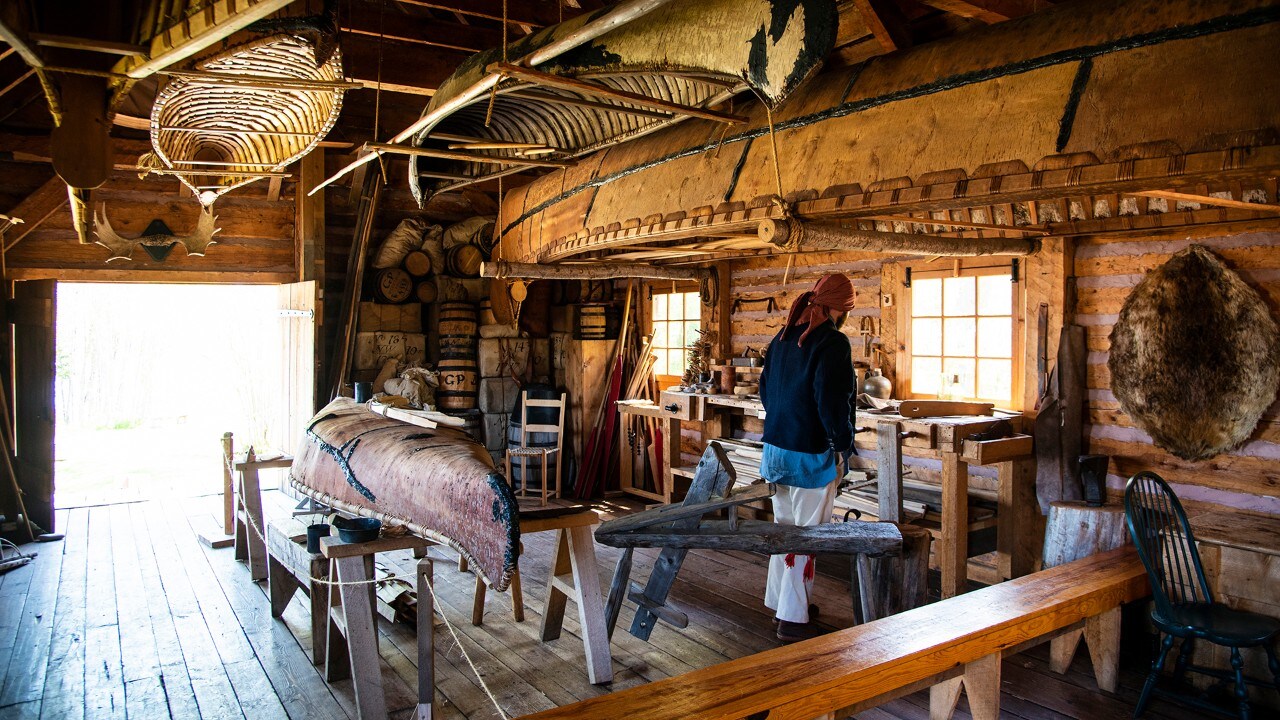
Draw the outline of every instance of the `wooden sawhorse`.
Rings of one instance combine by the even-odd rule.
[[[293,458],[288,456],[269,460],[257,460],[250,450],[245,460],[232,463],[239,476],[235,479],[234,508],[235,559],[246,561],[249,566],[251,579],[255,581],[267,579],[267,555],[265,538],[266,526],[261,499],[261,493],[258,470],[291,467]],[[230,447],[228,439],[226,447]]]
[[[330,561],[320,553],[309,553],[306,548],[306,529],[298,520],[290,519],[282,523],[270,522],[267,532],[267,544],[270,600],[272,617],[280,618],[297,590],[301,590],[309,598],[311,617],[312,665],[327,667],[328,634],[332,623],[329,612],[332,587],[322,582],[330,577]],[[344,643],[339,649],[340,654],[346,655]],[[327,680],[341,679],[326,676]],[[343,673],[347,667],[342,663]],[[339,638],[337,642],[346,643]]]
[[[381,538],[364,543],[346,543],[337,537],[321,538],[321,554],[333,564],[333,579],[337,582],[342,605],[329,609],[334,624],[328,632],[327,664],[333,665],[339,653],[335,640],[340,634],[345,640],[355,692],[358,717],[362,720],[376,720],[388,717],[380,669],[376,623],[376,600],[374,583],[373,560],[375,553],[407,549],[420,553],[434,543],[412,535],[394,538]],[[430,586],[433,581],[433,562],[424,554],[416,564],[418,693],[417,720],[431,720],[434,685],[434,662],[433,592]]]
[[[557,540],[543,613],[540,638],[544,642],[556,639],[560,636],[563,623],[566,601],[571,598],[578,606],[589,679],[592,684],[608,683],[613,680],[612,662],[591,528],[600,522],[594,511],[584,506],[553,506],[545,508],[521,510],[519,519],[521,536],[553,530],[557,532]],[[486,586],[478,574],[472,624],[481,625]],[[523,620],[523,604],[518,571],[511,584],[513,609],[517,621]]]

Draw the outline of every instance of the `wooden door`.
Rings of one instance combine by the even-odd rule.
[[[283,348],[280,379],[282,419],[278,436],[272,440],[276,446],[287,452],[295,452],[301,439],[304,426],[319,408],[316,386],[317,378],[316,330],[317,326],[317,281],[306,281],[278,286],[278,308],[281,324]]]
[[[54,514],[55,358],[56,280],[14,282],[14,296],[9,305],[9,320],[13,325],[13,348],[14,352],[12,426],[16,435],[15,469],[27,511],[32,522],[49,532],[55,532]]]

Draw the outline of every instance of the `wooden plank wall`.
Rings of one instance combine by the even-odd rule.
[[[292,282],[295,278],[293,181],[285,180],[279,200],[271,200],[265,180],[243,188],[218,200],[213,207],[220,231],[204,257],[188,256],[183,247],[175,247],[164,261],[156,262],[136,245],[132,259],[106,262],[109,250],[95,243],[79,244],[66,205],[29,234],[5,256],[9,279],[32,279],[53,278],[62,281],[82,281],[270,283]],[[126,238],[138,236],[155,219],[163,220],[176,235],[184,235],[194,229],[201,207],[190,193],[180,193],[176,178],[151,176],[140,180],[135,172],[115,171],[104,186],[93,192],[94,211],[104,208],[114,231]]]
[[[1184,461],[1154,446],[1149,436],[1134,426],[1132,419],[1121,410],[1111,390],[1107,365],[1110,331],[1128,294],[1146,272],[1166,262],[1171,256],[1192,242],[1203,244],[1219,256],[1267,301],[1276,317],[1280,317],[1280,231],[1260,231],[1187,239],[1138,240],[1132,237],[1085,239],[1076,244],[1074,264],[1077,291],[1076,322],[1086,327],[1088,344],[1088,452],[1113,456],[1108,483],[1114,494],[1121,493],[1125,479],[1140,470],[1154,470],[1171,483],[1181,498],[1190,505],[1206,504],[1274,514],[1280,513],[1280,419],[1280,401],[1270,407],[1249,442],[1237,450],[1200,462]]]

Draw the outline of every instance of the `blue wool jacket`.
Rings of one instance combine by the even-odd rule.
[[[781,331],[769,344],[760,383],[760,396],[766,411],[763,441],[780,448],[807,453],[820,453],[830,449],[840,453],[851,451],[853,445],[854,377],[849,340],[829,319],[810,333],[802,347],[796,347],[801,328],[794,329],[786,339],[780,339]]]

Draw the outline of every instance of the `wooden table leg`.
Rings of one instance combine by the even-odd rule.
[[[432,594],[433,580],[433,560],[425,556],[418,561],[416,574],[417,610],[417,653],[418,689],[417,720],[433,720],[434,681],[434,598]]]
[[[336,567],[342,599],[342,612],[350,658],[358,716],[362,720],[371,720],[387,717],[383,691],[377,640],[373,617],[375,609],[370,602],[369,584],[344,584],[349,583],[366,583],[371,579],[366,569],[365,556],[336,558],[333,562]]]
[[[1084,635],[1098,685],[1101,690],[1109,692],[1116,692],[1118,680],[1121,625],[1121,611],[1119,607],[1114,607],[1100,614],[1087,618],[1085,622]]]
[[[968,537],[968,475],[967,464],[961,460],[959,453],[943,451],[942,456],[942,473],[941,542],[938,555],[941,572],[941,595],[944,599],[956,596],[964,591],[967,585]]]
[[[591,529],[585,525],[569,529],[569,545],[573,579],[577,601],[590,682],[596,684],[612,682],[613,674],[608,632],[605,622],[603,603]]]
[[[998,720],[1000,712],[1001,674],[1001,656],[999,652],[966,664],[963,678],[963,682],[973,720]]]
[[[567,584],[566,577],[572,573],[568,535],[566,529],[559,529],[552,562],[552,570],[547,584],[548,589],[543,611],[539,638],[543,641],[555,640],[560,636],[567,597],[566,589]]]
[[[902,505],[903,483],[902,471],[900,425],[895,422],[879,422],[876,427],[878,460],[877,464],[878,520],[885,522],[902,522]]]

